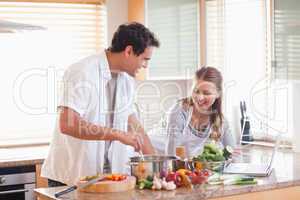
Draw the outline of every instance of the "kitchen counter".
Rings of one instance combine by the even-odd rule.
[[[28,165],[32,165],[41,164],[44,160],[47,154],[49,146],[48,145],[45,145],[41,146],[22,147],[6,148],[0,148],[0,168],[9,167],[23,166]]]
[[[74,192],[64,195],[62,199],[72,199],[89,200],[104,199],[108,200],[113,199],[119,199],[123,200],[130,199],[173,199],[193,199],[222,198],[229,197],[233,195],[245,195],[262,194],[269,199],[264,192],[272,190],[270,194],[276,195],[280,200],[280,194],[285,195],[284,191],[289,188],[290,190],[285,192],[291,193],[300,196],[300,153],[294,153],[290,150],[286,149],[280,149],[276,154],[273,164],[274,169],[270,175],[270,176],[262,178],[258,178],[258,185],[236,186],[211,186],[207,185],[201,186],[197,186],[192,189],[180,188],[173,191],[162,191],[140,190],[134,190],[126,192],[118,193],[96,194],[88,193]],[[243,155],[240,160],[258,163],[266,163],[270,157],[273,149],[266,147],[248,146],[243,149]],[[38,195],[41,199],[56,199],[53,194],[67,187],[58,187],[54,188],[41,188],[35,190]],[[245,199],[254,199],[249,197],[248,197]],[[287,199],[293,199],[292,197]],[[271,199],[275,200],[276,198]],[[260,198],[253,198],[256,199]]]

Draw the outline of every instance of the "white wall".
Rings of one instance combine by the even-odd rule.
[[[162,117],[166,115],[172,105],[178,100],[189,95],[190,90],[192,81],[182,80],[156,80],[154,81],[148,80],[146,81],[139,81],[137,85],[137,90],[136,101],[140,108],[140,112],[142,121],[146,130],[150,130],[155,127]]]
[[[128,1],[126,0],[108,0],[106,1],[107,9],[107,16],[108,36],[108,46],[110,46],[113,34],[120,24],[126,23],[128,20]]]

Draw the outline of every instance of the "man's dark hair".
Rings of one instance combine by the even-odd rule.
[[[117,30],[114,34],[111,45],[111,47],[109,48],[111,52],[122,52],[128,45],[132,45],[134,54],[138,56],[143,53],[146,48],[151,46],[158,47],[159,47],[160,44],[158,40],[150,30],[140,23],[134,22],[126,24],[124,24],[120,25]]]

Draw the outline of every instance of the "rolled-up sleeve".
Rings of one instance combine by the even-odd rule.
[[[96,94],[98,93],[96,84],[93,80],[93,77],[89,77],[86,73],[82,72],[72,71],[67,71],[64,75],[61,87],[61,97],[57,107],[59,107],[63,106],[64,107],[68,107],[74,110],[80,114],[82,116],[91,104],[95,103],[95,99],[91,97],[93,97],[97,96]]]

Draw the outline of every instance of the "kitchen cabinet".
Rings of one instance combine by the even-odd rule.
[[[253,192],[243,193],[235,195],[225,196],[229,194],[224,193],[224,197],[212,198],[207,198],[203,195],[200,194],[201,190],[193,190],[181,188],[176,191],[154,191],[150,190],[140,191],[130,191],[123,193],[116,194],[116,193],[101,194],[83,193],[78,193],[74,192],[74,195],[68,195],[68,199],[90,200],[103,199],[109,200],[122,199],[167,199],[178,200],[186,198],[191,200],[196,199],[200,200],[204,199],[219,200],[271,200],[280,200],[284,199],[293,200],[299,200],[300,192],[300,186],[292,186],[287,188],[268,190],[260,192]],[[54,193],[63,189],[61,188],[41,189],[38,190],[38,194],[39,200],[50,200],[54,199]]]
[[[35,170],[35,166],[33,165],[28,165],[26,166],[22,166],[6,167],[0,168],[0,199],[11,200],[33,200],[34,198],[34,191],[36,184]]]
[[[86,200],[101,199],[109,200],[122,199],[147,199],[151,200],[156,199],[170,199],[174,200],[178,199],[196,199],[201,200],[201,199],[224,200],[249,200],[253,199],[258,200],[280,200],[284,199],[293,200],[298,200],[300,195],[300,153],[296,153],[289,149],[279,149],[275,156],[273,164],[274,169],[269,177],[258,178],[258,184],[254,185],[237,186],[233,185],[226,186],[218,185],[208,185],[204,187],[195,186],[194,189],[180,188],[173,191],[132,190],[127,192],[117,193],[97,194],[77,192],[77,191],[67,194],[66,194],[65,198],[72,199]],[[265,160],[259,158],[263,155],[270,155],[273,149],[273,148],[254,146],[250,145],[243,148],[243,160],[254,162],[265,162]],[[35,191],[39,197],[44,200],[49,199],[55,199],[53,194],[67,187],[65,186],[62,187],[50,188],[44,188],[36,189]]]
[[[213,200],[253,200],[251,199],[258,200],[281,200],[285,199],[290,200],[299,200],[300,194],[300,186],[294,186],[290,187],[281,189],[270,190],[262,192],[255,192],[247,194],[243,194],[225,197],[217,198],[210,199]]]
[[[19,191],[24,190],[26,191],[25,195],[28,196],[33,195],[33,189],[43,187],[48,187],[47,179],[40,177],[41,167],[44,160],[47,154],[49,146],[47,145],[42,145],[40,146],[14,147],[4,147],[0,148],[0,178],[4,176],[9,175],[6,180],[10,180],[5,184],[14,185],[13,181],[17,181]],[[24,199],[23,197],[17,197],[13,200],[19,200]],[[32,197],[28,197],[28,199],[32,200]],[[21,180],[22,184],[18,184]],[[1,182],[0,185],[1,188]],[[0,197],[3,198],[3,196]]]
[[[41,177],[41,170],[42,164],[36,164],[35,169],[36,167],[36,188],[47,187],[48,187],[48,180],[45,178]]]

